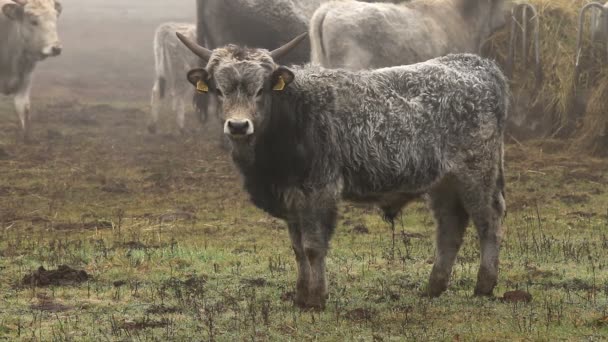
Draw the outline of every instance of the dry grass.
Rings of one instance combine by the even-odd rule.
[[[537,8],[539,16],[540,47],[543,79],[539,86],[532,68],[533,45],[529,45],[528,69],[524,70],[523,65],[520,39],[516,41],[516,60],[512,80],[513,92],[517,110],[523,111],[526,117],[519,130],[514,128],[514,134],[524,134],[546,137],[574,137],[577,143],[572,147],[578,151],[586,151],[596,154],[602,153],[608,145],[606,130],[607,119],[605,102],[608,85],[608,74],[606,70],[606,50],[603,44],[591,42],[589,28],[589,14],[585,20],[583,39],[583,53],[581,59],[581,73],[575,81],[575,68],[578,15],[580,8],[588,1],[576,0],[529,0]],[[508,27],[493,36],[487,46],[489,54],[505,65],[508,57],[509,29]],[[534,132],[520,132],[530,128],[532,121],[535,125]],[[532,29],[528,40],[532,41]]]

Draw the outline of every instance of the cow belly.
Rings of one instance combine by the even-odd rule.
[[[21,87],[23,80],[17,77],[12,77],[4,79],[0,79],[0,92],[5,95],[10,95],[15,94],[20,87]]]

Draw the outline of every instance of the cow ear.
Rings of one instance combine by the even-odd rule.
[[[4,15],[8,18],[12,20],[20,20],[22,19],[24,14],[24,10],[23,6],[15,3],[9,3],[2,6],[2,11]]]
[[[292,71],[287,68],[283,66],[280,66],[273,72],[272,77],[272,82],[273,90],[278,91],[282,91],[293,81],[295,77]]]
[[[197,92],[202,93],[206,93],[209,91],[208,80],[208,74],[206,70],[201,68],[197,68],[192,70],[187,73],[187,78],[190,83],[196,87]]]
[[[63,7],[61,3],[57,1],[55,1],[55,8],[59,16],[62,13],[63,9]]]

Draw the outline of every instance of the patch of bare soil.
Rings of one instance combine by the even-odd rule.
[[[183,309],[173,306],[158,305],[154,305],[150,307],[146,310],[147,315],[148,314],[166,314],[181,313]]]
[[[61,265],[55,270],[47,270],[41,266],[37,270],[26,276],[22,279],[22,284],[32,286],[43,287],[53,285],[63,286],[68,285],[75,285],[87,281],[91,277],[83,270],[76,270],[66,265]]]
[[[344,316],[348,319],[354,321],[369,321],[375,317],[376,316],[376,312],[375,311],[371,309],[361,308],[358,308],[351,310]]]
[[[268,285],[268,283],[265,279],[261,278],[254,278],[250,279],[243,279],[241,280],[241,284],[253,287],[264,287]]]
[[[520,290],[516,290],[514,291],[509,291],[505,292],[502,298],[500,298],[501,301],[509,303],[527,303],[531,302],[533,298],[531,294],[525,291]]]
[[[130,320],[125,320],[122,325],[122,329],[134,331],[146,329],[151,328],[160,328],[165,327],[169,325],[169,320],[165,319],[158,320],[154,320],[146,318],[134,321]]]
[[[111,229],[113,226],[112,222],[104,220],[99,220],[90,222],[72,223],[56,223],[52,225],[55,230],[77,230],[82,229],[86,230],[101,229]]]
[[[352,233],[357,234],[369,234],[370,232],[368,228],[363,224],[357,224],[351,231]]]
[[[30,307],[32,310],[36,310],[50,312],[64,312],[72,309],[72,307],[65,305],[55,301],[54,299],[50,297],[45,294],[38,294],[37,297],[38,300],[37,303],[31,304]]]

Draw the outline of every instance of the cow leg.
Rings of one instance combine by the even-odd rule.
[[[428,295],[432,297],[438,296],[447,289],[453,266],[458,252],[462,244],[465,231],[469,220],[469,216],[463,207],[456,191],[453,187],[447,186],[432,191],[430,195],[430,205],[435,217],[437,224],[436,248],[437,252],[429,282]]]
[[[184,100],[181,96],[177,101],[178,101],[176,110],[177,116],[176,115],[177,124],[181,134],[185,134],[185,105]]]
[[[322,209],[314,210],[302,220],[302,242],[307,260],[310,266],[310,278],[308,284],[308,291],[304,307],[319,309],[323,309],[327,298],[327,287],[325,269],[325,260],[329,246],[329,241],[335,227],[337,215],[337,209],[335,205],[330,205]]]
[[[477,229],[480,245],[480,267],[478,273],[477,282],[474,294],[481,296],[491,296],[497,283],[499,259],[499,252],[502,234],[501,222],[505,211],[505,202],[502,193],[502,189],[496,188],[496,182],[494,181],[484,185],[469,182],[474,185],[467,187],[467,192],[462,194],[464,206],[470,215]],[[477,177],[477,179],[490,179],[493,177]]]
[[[27,79],[22,89],[17,92],[14,98],[14,102],[15,108],[19,118],[23,136],[24,141],[30,141],[31,135],[31,120],[30,99],[31,81]]]
[[[295,304],[302,307],[306,305],[306,300],[308,296],[308,285],[310,277],[310,265],[303,246],[301,230],[298,222],[288,222],[288,227],[293,250],[295,254],[298,268],[298,275],[296,285],[296,291]]]
[[[157,79],[153,87],[151,95],[151,112],[150,121],[148,125],[148,130],[151,134],[155,134],[157,131],[157,125],[159,117],[159,113],[161,105],[161,83],[160,79]]]

